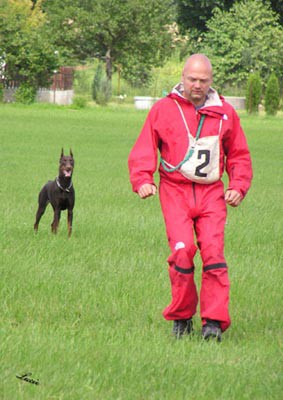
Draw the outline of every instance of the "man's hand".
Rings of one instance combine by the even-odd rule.
[[[225,200],[227,204],[233,207],[237,207],[241,202],[242,201],[242,197],[240,193],[235,190],[227,190],[225,194]]]
[[[155,185],[149,184],[143,184],[138,191],[138,196],[139,194],[140,198],[144,199],[148,197],[152,196],[156,194],[156,190],[157,190]]]

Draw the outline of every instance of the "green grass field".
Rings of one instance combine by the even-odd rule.
[[[7,400],[134,400],[281,399],[283,386],[282,349],[282,197],[283,193],[282,174],[283,117],[242,116],[242,124],[246,132],[253,159],[254,179],[252,187],[244,203],[237,209],[230,208],[226,233],[226,257],[230,268],[232,326],[224,335],[222,344],[201,341],[199,315],[195,319],[196,335],[176,342],[171,336],[171,323],[164,321],[161,312],[171,299],[166,260],[169,254],[158,197],[142,201],[132,192],[128,180],[127,157],[147,114],[130,107],[89,108],[81,110],[40,105],[27,106],[0,105],[1,218],[0,223],[1,245],[1,361],[0,400]],[[76,162],[73,180],[76,193],[76,205],[74,211],[73,236],[68,240],[66,216],[63,212],[57,237],[50,233],[52,214],[50,205],[41,221],[37,236],[33,231],[38,192],[45,182],[56,177],[61,146],[68,150],[72,147]],[[39,385],[31,384],[15,377],[32,372],[31,378],[39,381]],[[197,280],[199,284],[201,264],[197,255]]]

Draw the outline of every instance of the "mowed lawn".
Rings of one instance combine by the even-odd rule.
[[[146,112],[123,106],[77,110],[66,108],[38,105],[28,106],[0,105],[1,224],[1,267],[0,400],[85,400],[134,400],[281,399],[283,391],[282,344],[283,331],[282,272],[282,208],[283,190],[282,173],[283,117],[247,116],[244,112],[241,117],[253,157],[254,181],[248,196],[238,209],[229,209],[226,237],[226,257],[230,267],[232,327],[225,333],[221,344],[201,341],[199,314],[195,319],[195,336],[178,341],[171,337],[172,324],[162,319],[162,310],[170,301],[170,288],[166,260],[169,254],[158,197],[143,201],[133,194],[128,179],[127,156],[145,120]],[[75,157],[75,170],[73,178],[76,195],[72,238],[67,238],[66,211],[62,216],[58,234],[52,235],[50,229],[52,214],[50,205],[41,221],[37,236],[33,231],[38,193],[43,184],[57,176],[59,158],[62,146],[68,152],[71,146]],[[198,254],[196,278],[199,285],[201,273],[201,262]],[[24,381],[15,377],[25,375],[39,384]]]

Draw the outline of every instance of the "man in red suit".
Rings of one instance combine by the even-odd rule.
[[[156,194],[157,188],[152,177],[157,168],[158,150],[161,154],[159,195],[165,222],[168,241],[171,251],[168,261],[172,293],[172,300],[163,313],[166,320],[174,320],[173,333],[178,338],[185,334],[190,334],[194,328],[192,318],[195,314],[198,302],[198,295],[194,279],[194,258],[196,251],[200,250],[203,266],[200,296],[200,311],[202,322],[202,335],[204,339],[214,338],[221,342],[221,334],[230,326],[229,305],[229,284],[227,264],[224,257],[224,230],[227,212],[226,205],[237,207],[244,198],[250,186],[252,178],[251,159],[246,139],[237,114],[233,107],[211,87],[213,74],[210,60],[204,54],[193,54],[185,63],[182,74],[182,80],[168,96],[156,102],[151,109],[140,134],[129,156],[130,180],[134,191],[143,199]],[[225,191],[221,178],[225,169],[229,178],[228,186]]]

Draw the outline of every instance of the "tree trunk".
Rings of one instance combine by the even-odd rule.
[[[106,62],[106,74],[108,81],[112,82],[112,66],[111,51],[109,48],[106,53],[106,58],[105,56]]]

